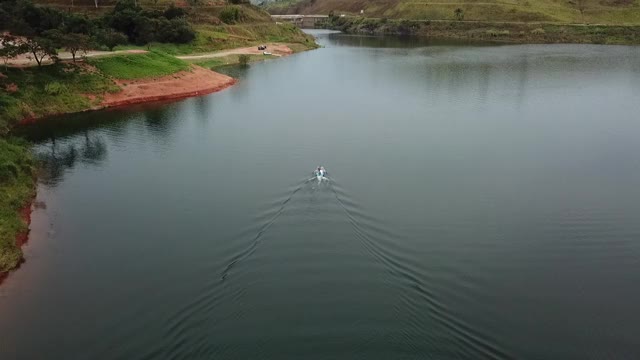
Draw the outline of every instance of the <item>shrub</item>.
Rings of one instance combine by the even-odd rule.
[[[503,36],[507,36],[510,35],[510,31],[508,30],[500,30],[490,29],[486,31],[486,34],[493,37]]]
[[[127,43],[127,37],[125,34],[115,31],[112,29],[106,29],[108,30],[101,31],[97,34],[96,38],[96,42],[107,47],[111,51],[118,45]]]
[[[19,173],[19,169],[18,168],[14,163],[10,162],[5,162],[0,165],[0,183],[3,183],[11,181],[17,177]]]
[[[68,90],[66,86],[65,85],[58,82],[52,82],[46,84],[44,89],[47,94],[50,95],[59,95],[67,92]]]
[[[240,54],[238,60],[240,65],[243,66],[247,66],[250,60],[250,59],[249,55],[244,54]]]
[[[239,21],[241,16],[240,11],[237,7],[233,6],[227,6],[221,11],[219,16],[220,20],[227,24],[231,24],[235,23]]]
[[[177,7],[172,3],[168,8],[164,11],[163,16],[168,19],[171,20],[175,18],[180,18],[185,16],[186,14],[185,10],[181,8]]]

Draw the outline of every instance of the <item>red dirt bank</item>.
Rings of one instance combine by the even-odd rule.
[[[170,100],[202,95],[222,90],[234,84],[236,80],[228,76],[211,71],[198,66],[193,65],[191,71],[184,71],[160,78],[133,80],[116,80],[116,82],[122,89],[119,93],[105,94],[104,99],[98,108],[122,106],[147,102]]]
[[[151,102],[173,100],[203,95],[223,90],[237,82],[234,78],[198,66],[192,65],[190,71],[183,71],[163,77],[146,79],[131,80],[113,79],[121,89],[118,93],[104,93],[102,102],[98,105],[84,111],[86,111]],[[20,121],[19,125],[31,124],[40,121],[43,117],[26,117]],[[92,100],[96,99],[96,94],[86,95]],[[63,114],[48,114],[45,118]]]
[[[171,100],[207,94],[222,90],[235,84],[236,80],[231,77],[193,65],[190,71],[184,71],[160,78],[133,80],[114,80],[122,90],[117,93],[105,94],[102,102],[92,110],[149,102]],[[20,210],[20,215],[25,224],[30,225],[33,200]],[[17,235],[15,240],[17,246],[23,246],[29,239],[29,229]],[[38,118],[24,118],[19,124],[25,124],[38,121]],[[6,277],[10,271],[0,273],[0,285]]]

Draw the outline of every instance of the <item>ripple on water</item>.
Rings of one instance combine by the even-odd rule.
[[[167,338],[172,340],[172,354],[205,354],[213,357],[241,353],[243,341],[237,341],[239,334],[219,333],[227,324],[233,323],[235,331],[244,325],[258,327],[243,330],[244,341],[264,344],[264,355],[275,353],[272,345],[291,340],[292,334],[311,339],[323,339],[325,347],[332,335],[340,334],[351,343],[347,352],[358,356],[358,350],[384,340],[390,349],[415,346],[417,351],[426,346],[435,353],[450,354],[452,350],[468,357],[502,359],[510,358],[495,342],[459,318],[438,299],[438,295],[432,288],[434,279],[428,271],[418,265],[410,250],[403,246],[403,235],[393,230],[381,220],[370,214],[335,181],[325,184],[302,181],[277,196],[256,215],[254,225],[244,230],[222,250],[228,262],[217,279],[211,279],[196,298],[170,317],[166,324]],[[203,336],[207,328],[225,339],[220,346]],[[286,333],[267,326],[272,321],[287,323],[291,326]],[[379,297],[375,304],[363,302],[369,295]],[[328,320],[333,324],[331,329],[320,327],[321,323]],[[395,311],[384,312],[381,304]],[[357,315],[367,313],[370,318],[364,319]]]

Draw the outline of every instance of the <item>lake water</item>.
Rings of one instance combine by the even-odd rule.
[[[49,121],[30,131],[37,156],[44,162],[25,263],[0,286],[0,359],[630,359],[640,357],[640,47],[561,45],[500,46],[430,43],[414,39],[358,37],[317,32],[321,49],[230,71],[241,80],[236,86],[219,93],[168,104],[82,114]],[[331,181],[307,181],[318,164],[327,167]]]

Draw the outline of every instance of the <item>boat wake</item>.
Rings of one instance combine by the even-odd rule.
[[[170,318],[167,325],[169,338],[209,356],[234,354],[242,349],[220,348],[211,343],[197,331],[205,324],[218,327],[222,323],[244,323],[249,326],[255,317],[267,316],[270,310],[285,317],[283,312],[290,302],[316,303],[315,309],[325,309],[338,299],[350,299],[341,302],[346,309],[351,300],[357,303],[362,300],[352,284],[365,280],[390,299],[389,308],[394,310],[369,314],[383,324],[397,325],[351,339],[354,351],[365,353],[366,347],[382,342],[415,348],[416,352],[426,350],[445,356],[453,351],[459,358],[508,359],[513,358],[492,339],[462,319],[439,298],[438,281],[408,246],[407,236],[395,231],[382,220],[369,214],[342,188],[337,180],[319,183],[302,179],[269,205],[258,216],[253,227],[246,229],[230,244],[229,259],[218,277],[212,279],[195,299]],[[358,329],[359,317],[352,313],[341,320],[344,329]],[[324,289],[324,296],[317,298],[300,291],[308,287]],[[268,334],[263,334],[254,341],[270,342]],[[260,247],[268,239],[271,246],[267,248]],[[321,278],[314,279],[312,274],[321,274]],[[296,242],[296,237],[308,241]]]

